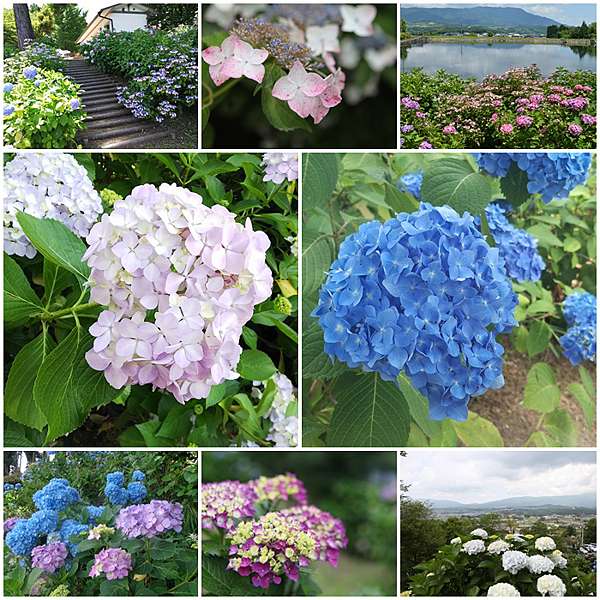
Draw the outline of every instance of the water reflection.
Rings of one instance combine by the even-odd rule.
[[[481,43],[473,44],[445,43],[425,44],[401,48],[401,69],[407,71],[416,67],[423,67],[426,72],[433,73],[439,69],[458,74],[464,77],[473,77],[479,80],[492,73],[501,73],[513,67],[528,66],[535,63],[545,76],[550,75],[559,65],[570,70],[586,69],[596,71],[596,47],[575,47],[554,45]]]

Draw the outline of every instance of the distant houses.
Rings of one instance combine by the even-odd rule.
[[[115,4],[101,9],[94,17],[80,37],[76,40],[79,45],[95,37],[102,31],[133,31],[147,26],[147,17],[149,10],[148,5],[142,4]]]

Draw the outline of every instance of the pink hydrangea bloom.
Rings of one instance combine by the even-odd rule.
[[[340,6],[340,12],[343,20],[342,31],[354,33],[359,36],[369,36],[374,33],[373,22],[377,14],[377,10],[375,6],[371,5],[360,5],[356,7],[344,4]]]
[[[106,548],[97,553],[94,558],[94,563],[91,568],[89,574],[90,577],[98,577],[103,573],[108,581],[126,578],[132,568],[132,558],[130,554],[121,548]]]
[[[512,124],[507,123],[500,125],[500,132],[504,134],[510,134],[513,132],[513,128]]]
[[[516,124],[520,127],[529,127],[533,122],[533,118],[529,116],[525,115],[520,115],[516,117]]]
[[[265,69],[263,64],[269,55],[265,49],[255,49],[248,43],[242,40],[235,35],[230,35],[218,46],[209,47],[202,52],[202,57],[209,66],[209,74],[215,85],[219,86],[229,79],[235,79],[246,77],[259,83],[263,80]]]
[[[498,113],[493,113],[491,117],[491,122],[494,123],[499,119],[499,117]]]
[[[66,545],[61,542],[54,542],[34,547],[31,553],[32,567],[38,568],[47,573],[54,573],[64,565],[68,555],[68,550]]]
[[[581,120],[584,124],[589,125],[595,125],[597,120],[596,121],[596,117],[593,116],[582,112],[581,116]]]
[[[143,537],[150,538],[172,530],[181,533],[183,520],[183,509],[181,504],[158,500],[153,500],[147,504],[132,505],[121,509],[116,519],[115,525],[127,538],[134,538]]]
[[[446,126],[442,129],[442,131],[443,133],[449,135],[457,133],[457,130],[455,126],[451,124]]]
[[[578,137],[583,131],[582,127],[580,125],[576,124],[569,124],[568,129],[569,133],[575,137]]]

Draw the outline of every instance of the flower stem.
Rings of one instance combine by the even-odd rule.
[[[97,306],[97,304],[93,302],[89,302],[91,303],[77,304],[67,308],[52,312],[43,313],[41,317],[43,321],[53,320],[64,316],[65,315],[71,315]]]

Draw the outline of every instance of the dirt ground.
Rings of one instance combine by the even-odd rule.
[[[504,372],[505,384],[501,389],[490,391],[481,397],[473,399],[470,404],[471,409],[494,423],[503,436],[505,445],[515,447],[524,446],[528,438],[535,430],[540,415],[534,411],[524,408],[521,403],[529,369],[537,362],[545,362],[551,366],[557,376],[557,383],[561,390],[561,407],[567,410],[575,421],[579,432],[578,446],[589,447],[595,446],[596,428],[587,428],[582,411],[577,401],[568,391],[569,384],[580,381],[577,367],[573,367],[565,357],[556,358],[550,350],[531,359],[524,355],[510,349],[506,351]],[[589,362],[586,366],[595,381],[595,375]]]

